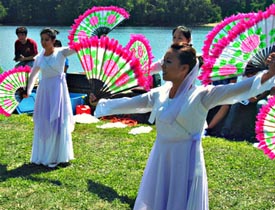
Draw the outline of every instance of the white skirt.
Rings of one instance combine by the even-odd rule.
[[[46,166],[54,166],[60,163],[65,163],[74,158],[71,132],[74,130],[74,122],[70,98],[64,74],[61,75],[56,77],[43,79],[41,80],[38,88],[35,102],[34,115],[33,117],[34,121],[34,134],[31,159],[30,162],[37,164],[42,164]]]

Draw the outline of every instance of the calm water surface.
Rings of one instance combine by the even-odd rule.
[[[171,32],[173,28],[163,27],[165,28],[157,27],[118,27],[109,33],[109,37],[117,39],[121,45],[125,46],[128,42],[131,34],[143,34],[149,41],[152,48],[152,52],[154,57],[154,61],[158,60],[163,56],[171,42],[172,38]],[[0,26],[0,65],[4,70],[8,70],[13,68],[15,64],[13,60],[14,56],[14,43],[17,38],[15,32],[16,26]],[[193,40],[192,42],[194,47],[196,48],[198,54],[201,54],[201,50],[206,36],[208,32],[213,28],[211,27],[191,27]],[[28,26],[28,37],[33,39],[37,42],[39,52],[42,48],[40,42],[40,31],[45,27],[41,26]],[[76,55],[69,56],[69,62],[70,66],[68,72],[79,72],[83,71],[80,63]],[[68,34],[71,27],[60,27],[56,26],[55,29],[59,30],[60,34],[56,37],[61,40],[64,46],[68,44]]]

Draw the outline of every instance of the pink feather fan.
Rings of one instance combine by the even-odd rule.
[[[95,95],[97,99],[104,98],[109,98],[115,94],[123,92],[131,89],[137,87],[142,87],[146,90],[149,90],[148,82],[148,78],[144,76],[141,69],[141,65],[138,59],[131,53],[120,45],[117,40],[104,37],[99,38],[97,36],[81,40],[79,43],[73,43],[69,46],[73,49],[76,50],[77,54],[87,78],[91,84],[91,92]]]
[[[261,108],[260,111],[257,116],[256,126],[255,130],[256,134],[256,137],[259,142],[258,147],[259,149],[263,150],[264,154],[266,154],[270,159],[274,159],[275,157],[275,97],[273,97],[268,100],[268,103]]]
[[[229,31],[227,36],[225,36],[218,41],[211,50],[211,55],[206,58],[202,67],[202,71],[199,77],[203,84],[207,84],[212,81],[235,77],[243,74],[246,68],[256,68],[260,70],[263,70],[267,68],[265,61],[270,52],[274,51],[275,38],[274,40],[275,30],[275,5],[273,4],[263,12],[261,11],[255,14],[253,12],[249,18],[240,19],[238,23]]]
[[[6,116],[10,116],[19,104],[22,99],[22,95],[26,90],[27,82],[30,71],[31,70],[29,66],[23,66],[25,67],[20,66],[7,71],[6,71],[0,75],[0,114],[2,114]]]
[[[89,9],[82,15],[75,19],[74,24],[70,27],[72,28],[70,32],[68,37],[70,43],[78,42],[82,39],[91,38],[89,37],[96,36],[101,37],[102,35],[106,35],[123,21],[129,18],[128,12],[124,9],[119,7],[113,6],[95,6]]]
[[[147,77],[147,80],[149,84],[146,86],[151,87],[152,87],[152,82],[153,82],[150,72],[152,61],[154,57],[153,56],[151,47],[149,41],[144,35],[138,34],[132,34],[130,40],[126,46],[125,49],[128,50],[133,53],[134,56],[139,60],[141,64],[141,68],[144,76]]]
[[[205,60],[209,59],[207,58],[213,56],[213,52],[212,52],[215,47],[215,45],[219,45],[219,41],[223,38],[229,35],[227,34],[241,21],[239,20],[248,19],[253,16],[257,13],[238,13],[240,14],[230,16],[230,17],[225,18],[222,22],[218,24],[207,34],[206,39],[204,42],[204,45],[202,49],[203,55],[202,55],[204,60]]]

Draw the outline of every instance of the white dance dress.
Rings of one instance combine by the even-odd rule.
[[[74,122],[70,98],[67,86],[65,74],[63,72],[64,70],[65,60],[67,56],[75,52],[66,47],[61,48],[55,48],[53,53],[49,56],[44,56],[44,51],[39,54],[36,58],[30,75],[28,87],[28,94],[31,93],[39,71],[41,72],[41,77],[39,81],[39,85],[37,90],[34,111],[33,117],[34,123],[34,133],[32,149],[31,162],[37,164],[42,164],[46,166],[53,167],[60,163],[65,163],[74,158],[71,133],[74,128]]]
[[[207,179],[201,140],[201,136],[206,118],[209,109],[222,104],[231,104],[249,98],[269,89],[274,86],[274,79],[271,79],[261,85],[261,74],[257,76],[238,83],[221,86],[192,86],[185,95],[186,100],[183,100],[182,104],[176,104],[181,108],[174,121],[170,122],[164,117],[173,99],[169,99],[169,91],[172,83],[168,82],[159,88],[153,89],[147,93],[131,98],[107,99],[101,99],[98,104],[95,111],[95,116],[99,117],[107,115],[126,113],[144,113],[152,110],[151,116],[155,119],[157,132],[157,136],[149,157],[143,176],[134,207],[134,210],[205,210],[209,209],[208,202],[208,192]]]

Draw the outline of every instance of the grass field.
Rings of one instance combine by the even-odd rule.
[[[75,158],[69,166],[54,169],[33,165],[29,163],[31,151],[33,130],[33,124],[31,116],[25,115],[13,115],[8,118],[0,115],[0,209],[67,209],[118,210],[128,210],[132,208],[147,159],[155,138],[155,128],[148,134],[133,135],[127,134],[131,128],[115,129],[100,129],[95,126],[105,122],[100,122],[96,124],[77,124],[73,136]],[[210,210],[220,210],[224,209],[235,210],[275,210],[275,162],[267,158],[262,151],[256,149],[248,142],[234,142],[219,138],[208,137],[203,139],[204,152],[208,176],[210,206]]]

